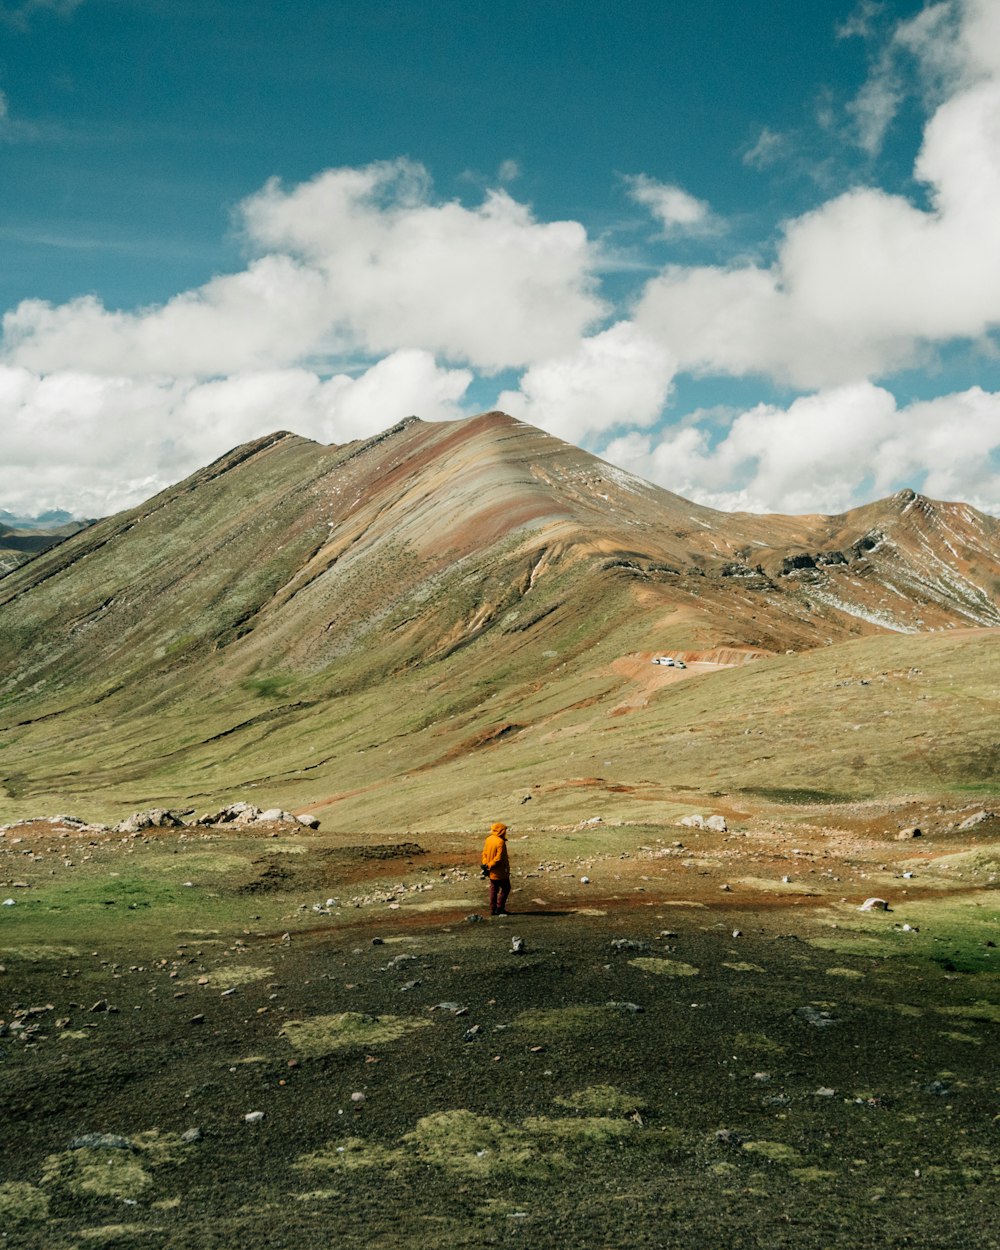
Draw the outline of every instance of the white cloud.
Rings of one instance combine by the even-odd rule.
[[[765,126],[764,126],[753,144],[744,151],[741,159],[745,165],[760,170],[768,168],[783,158],[790,149],[790,141],[788,137]]]
[[[773,267],[668,269],[648,283],[636,312],[637,323],[650,335],[664,338],[677,353],[680,368],[736,374],[761,373],[808,389],[881,374],[916,360],[927,345],[958,338],[976,339],[1000,323],[1000,111],[1000,80],[986,79],[961,91],[939,107],[928,124],[914,174],[931,189],[931,209],[921,209],[906,199],[874,188],[853,190],[788,223]]]
[[[913,483],[932,497],[966,500],[987,511],[1000,512],[1000,486],[989,456],[1000,451],[1000,395],[976,389],[899,409],[891,393],[865,381],[796,399],[787,409],[762,404],[737,416],[723,436],[713,443],[709,423],[696,421],[659,438],[633,432],[614,440],[602,454],[607,459],[683,495],[714,507],[762,512],[838,512]]]
[[[76,369],[115,375],[194,374],[200,377],[299,364],[314,357],[361,353],[374,356],[407,349],[427,350],[450,362],[467,363],[486,371],[523,366],[571,348],[604,308],[594,293],[596,251],[579,222],[537,222],[528,208],[502,191],[491,191],[477,209],[433,200],[426,171],[411,162],[401,161],[328,171],[288,191],[273,181],[241,205],[240,216],[250,247],[261,254],[242,272],[217,278],[160,306],[136,312],[111,312],[90,296],[56,306],[37,300],[25,301],[4,317],[4,360],[38,371]]]
[[[63,371],[41,376],[20,367],[0,366],[0,497],[8,511],[33,512],[70,503],[80,515],[101,515],[139,502],[241,442],[284,427],[322,442],[345,442],[375,434],[407,415],[418,414],[430,420],[462,416],[459,403],[472,377],[468,371],[441,369],[427,352],[412,350],[391,354],[356,378],[339,374],[324,380],[305,368],[244,373],[203,383],[192,379],[119,377]]]
[[[668,235],[710,232],[718,227],[707,203],[696,198],[676,185],[664,184],[644,174],[624,176],[629,197],[635,202],[647,208]]]
[[[648,426],[658,418],[666,401],[674,373],[673,359],[663,344],[642,333],[631,322],[620,322],[599,334],[581,341],[574,351],[530,367],[522,377],[518,391],[505,391],[498,397],[497,406],[518,418],[577,444],[622,425]]]
[[[431,203],[426,170],[410,162],[396,161],[354,170],[332,170],[287,192],[274,181],[242,206],[246,228],[254,246],[297,255],[325,276],[335,319],[364,351],[379,353],[404,347],[422,347],[447,359],[490,370],[527,364],[570,348],[605,309],[594,293],[593,269],[598,257],[581,224],[571,221],[538,223],[528,208],[502,191],[489,192],[478,209],[468,209],[456,202]]]

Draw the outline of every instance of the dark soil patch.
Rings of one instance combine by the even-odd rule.
[[[88,953],[11,967],[2,982],[2,1016],[10,1025],[15,1004],[47,1006],[28,1041],[2,1037],[6,1129],[0,1140],[1,1181],[33,1186],[49,1200],[48,1218],[7,1223],[16,1245],[58,1250],[100,1239],[93,1229],[135,1225],[132,1235],[155,1247],[297,1247],[303,1244],[434,1246],[509,1245],[781,1247],[991,1247],[998,1207],[994,1127],[996,1026],[987,1013],[942,1014],[983,998],[983,981],[815,950],[746,912],[653,910],[603,916],[519,915],[493,923],[381,913],[307,939],[249,934],[236,965],[267,971],[225,993],[212,978],[233,964],[219,945],[186,952],[175,979],[143,950]],[[71,1141],[88,1133],[116,1133],[136,1142],[155,1128],[161,1145],[132,1151],[150,1181],[133,1199],[78,1187],[80,1163],[65,1163]],[[287,1022],[340,1018],[345,1012],[360,1031],[360,1043],[311,1058],[296,1051],[281,1032]],[[698,973],[681,977],[655,975],[610,944],[622,935],[650,945],[644,957],[682,963]],[[399,1040],[363,1042],[367,1018],[418,1023]],[[602,1117],[592,1106],[610,1086],[619,1108]],[[179,1135],[195,1126],[201,1140],[178,1145]],[[525,939],[525,955],[512,953],[511,935]],[[104,997],[117,1012],[88,1010]]]

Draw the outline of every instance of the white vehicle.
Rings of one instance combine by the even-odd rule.
[[[686,669],[686,663],[680,659],[674,661],[674,666],[681,669]]]
[[[652,660],[653,664],[671,667],[677,666],[675,660],[671,657],[657,657]]]

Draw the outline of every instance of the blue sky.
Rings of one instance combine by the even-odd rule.
[[[368,435],[411,412],[441,420],[497,405],[668,487],[719,507],[834,512],[908,484],[1000,512],[999,223],[992,194],[1000,184],[1000,21],[993,0],[680,2],[646,0],[510,3],[190,3],[185,0],[8,0],[0,5],[0,313],[0,508],[101,513],[137,501],[242,440],[281,426],[331,443]]]

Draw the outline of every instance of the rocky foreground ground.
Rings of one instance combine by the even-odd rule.
[[[281,819],[113,830],[64,819],[18,823],[0,835],[0,1046],[5,1130],[0,1137],[0,1225],[6,1244],[30,1247],[437,1246],[989,1247],[995,1244],[1000,1166],[998,907],[1000,824],[986,808],[924,805],[766,812],[707,811],[687,825],[511,829],[515,890],[508,920],[484,918],[476,833],[426,839],[404,830],[361,842]]]

